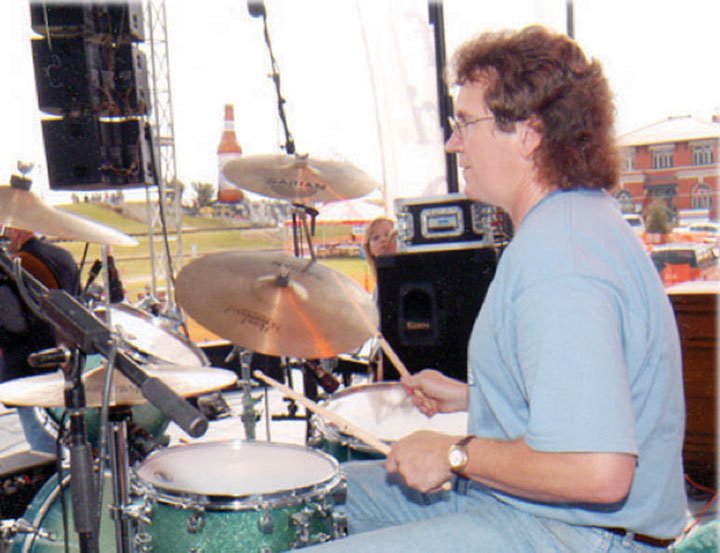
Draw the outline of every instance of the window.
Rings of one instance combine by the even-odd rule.
[[[705,143],[703,144],[695,144],[691,146],[692,149],[693,165],[708,165],[714,163],[714,157],[712,144]]]
[[[705,183],[697,183],[693,188],[691,192],[691,205],[693,209],[708,209],[712,207],[712,193],[709,185]]]
[[[673,147],[661,147],[652,150],[652,169],[660,169],[673,167]]]
[[[635,170],[635,148],[628,148],[623,151],[623,171],[631,171]]]

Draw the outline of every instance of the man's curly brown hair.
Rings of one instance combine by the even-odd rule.
[[[540,26],[532,26],[521,30],[484,33],[462,45],[452,59],[451,81],[459,85],[482,81],[487,87],[484,101],[495,117],[499,130],[512,131],[516,122],[529,120],[542,135],[542,142],[535,154],[535,162],[543,182],[561,188],[611,189],[619,182],[620,158],[614,131],[614,105],[610,89],[599,62],[587,59],[577,43],[564,35],[553,33]]]

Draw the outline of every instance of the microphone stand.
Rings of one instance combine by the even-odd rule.
[[[96,495],[94,476],[94,468],[91,448],[87,440],[85,417],[85,392],[82,380],[83,364],[76,350],[70,362],[63,368],[65,379],[65,407],[69,415],[70,426],[69,431],[70,469],[73,513],[75,528],[79,538],[80,552],[94,552],[99,551],[98,535],[95,531],[98,526],[98,519],[99,515],[94,502]]]
[[[141,392],[145,398],[192,437],[203,436],[209,423],[205,417],[158,378],[148,376],[133,359],[123,352],[115,351],[112,331],[81,303],[61,289],[48,289],[23,269],[19,260],[13,261],[4,252],[0,252],[0,270],[13,280],[23,300],[30,310],[53,325],[67,342],[71,343],[75,353],[72,362],[63,367],[66,382],[65,397],[66,408],[70,414],[70,452],[73,508],[75,527],[79,537],[81,553],[98,553],[98,540],[94,530],[98,514],[95,501],[92,455],[87,439],[85,420],[85,392],[82,380],[82,357],[77,350],[85,354],[99,353],[107,359],[115,354],[116,366]]]

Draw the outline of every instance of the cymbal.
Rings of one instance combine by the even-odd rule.
[[[234,251],[207,255],[191,262],[181,270],[176,279],[176,300],[196,322],[223,338],[250,350],[269,355],[305,358],[327,358],[356,349],[376,332],[378,325],[377,307],[371,297],[349,277],[318,263],[275,252]]]
[[[103,244],[123,246],[134,246],[138,244],[137,240],[119,231],[107,226],[61,210],[46,203],[32,192],[8,186],[0,186],[0,225],[4,225],[37,232],[55,237]]]
[[[141,367],[149,376],[158,377],[179,395],[185,397],[197,396],[224,388],[235,383],[237,377],[235,373],[229,370],[205,367],[188,367],[176,365],[149,365]],[[12,406],[63,407],[65,382],[62,371],[11,380],[0,384],[0,403]],[[130,406],[149,402],[137,387],[117,369],[113,373],[113,381],[111,385],[110,406]],[[102,403],[106,364],[83,373],[82,379],[85,387],[86,403],[87,407],[100,407]]]
[[[378,187],[377,183],[363,171],[347,163],[329,160],[325,161],[312,159],[307,155],[266,154],[239,158],[228,161],[223,167],[222,171],[226,179],[243,189],[274,198],[289,200],[296,203],[323,202],[352,199],[364,196]]]

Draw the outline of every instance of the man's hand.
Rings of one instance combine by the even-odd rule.
[[[426,415],[430,417],[438,413],[447,413],[467,410],[468,402],[468,393],[467,384],[448,377],[436,370],[426,369],[413,375],[401,378],[401,382],[411,397],[412,403]]]
[[[463,436],[453,436],[431,431],[420,430],[394,443],[385,463],[386,469],[389,473],[398,473],[409,487],[413,488],[425,493],[439,490],[453,475],[448,462],[448,451],[452,444],[459,440]]]

